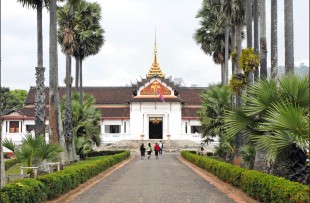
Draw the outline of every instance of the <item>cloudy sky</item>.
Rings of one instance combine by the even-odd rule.
[[[201,86],[207,86],[211,83],[220,82],[220,67],[214,64],[211,58],[203,53],[193,39],[193,34],[199,25],[199,20],[194,17],[201,6],[202,0],[96,0],[102,6],[102,26],[105,31],[105,43],[99,54],[86,58],[83,64],[83,85],[88,86],[124,86],[145,76],[151,66],[153,55],[155,26],[157,31],[158,61],[164,73],[173,78],[182,78],[187,86],[194,84]],[[1,79],[1,85],[13,89],[23,89],[28,90],[30,86],[35,86],[35,67],[37,62],[36,55],[36,11],[27,8],[23,8],[21,4],[13,0],[6,0],[1,2]],[[294,16],[295,66],[302,62],[309,66],[309,0],[295,0],[294,5]],[[284,8],[282,0],[278,4],[278,25],[279,65],[284,65]],[[48,86],[49,46],[49,13],[44,9],[43,16],[44,60],[46,84]],[[65,56],[59,51],[59,83],[62,87],[65,74]],[[270,43],[270,2],[266,0],[267,6],[267,43]],[[270,56],[268,56],[268,66],[270,66]]]

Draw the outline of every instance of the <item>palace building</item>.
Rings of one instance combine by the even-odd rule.
[[[173,82],[166,78],[158,63],[156,41],[155,42],[153,62],[145,78],[130,86],[108,87],[83,87],[84,94],[90,94],[94,96],[96,100],[95,107],[101,111],[101,138],[103,143],[114,143],[121,140],[149,140],[153,139],[172,140],[188,140],[197,142],[201,142],[201,136],[198,131],[201,124],[197,115],[197,111],[201,108],[201,100],[200,95],[207,87],[184,87],[176,85]],[[35,121],[34,105],[36,88],[32,86],[25,101],[25,106],[20,109],[14,109],[5,113],[2,117],[2,134],[4,137],[11,138],[14,142],[19,143],[25,134],[33,133]],[[49,111],[48,112],[49,104],[48,98],[46,101],[46,125],[48,125]],[[65,93],[65,87],[60,87],[60,97],[62,98]],[[48,96],[48,88],[46,88],[46,99]],[[48,138],[48,132],[45,137]]]

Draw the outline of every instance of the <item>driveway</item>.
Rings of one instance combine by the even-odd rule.
[[[177,153],[165,153],[156,160],[153,154],[150,160],[147,159],[141,160],[138,154],[133,153],[134,159],[129,163],[103,179],[95,185],[84,192],[70,202],[75,203],[94,203],[92,202],[101,203],[171,203],[224,203],[235,202],[207,181],[200,176],[187,166],[182,163],[178,158],[181,154]]]

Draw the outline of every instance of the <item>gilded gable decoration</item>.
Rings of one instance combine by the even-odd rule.
[[[163,95],[171,95],[171,90],[170,90],[166,87],[161,84],[161,83],[156,80],[154,81],[146,87],[140,91],[140,95],[158,95],[160,91]]]

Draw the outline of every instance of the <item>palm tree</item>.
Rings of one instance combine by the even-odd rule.
[[[266,152],[268,156],[266,157],[264,162],[270,161],[277,164],[275,166],[283,164],[283,160],[288,160],[283,167],[289,169],[290,174],[277,174],[284,176],[290,180],[302,182],[307,180],[305,176],[306,162],[305,150],[309,150],[309,142],[308,138],[309,130],[309,123],[307,123],[309,116],[308,110],[309,108],[309,78],[299,78],[294,76],[277,79],[279,81],[262,79],[247,90],[247,95],[243,98],[247,104],[242,109],[228,112],[225,116],[225,131],[229,137],[233,137],[241,131],[248,137],[247,141],[251,144],[256,145],[261,149]]]
[[[294,32],[293,28],[294,24],[293,19],[293,0],[285,0],[284,3],[284,12],[285,32],[285,73],[286,75],[290,74],[294,74]]]
[[[222,84],[226,83],[228,76],[228,69],[225,68],[225,30],[221,27],[225,26],[225,21],[221,18],[219,14],[221,10],[220,4],[211,4],[206,0],[203,3],[203,7],[198,11],[197,18],[201,18],[200,23],[201,27],[195,31],[194,38],[197,44],[199,44],[202,50],[207,54],[213,56],[213,61],[217,64],[221,64],[222,80]]]
[[[58,85],[58,63],[57,40],[57,18],[56,14],[57,10],[56,0],[51,0],[49,5],[50,11],[50,37],[49,56],[50,60],[49,61],[49,67],[50,65],[49,72],[49,123],[50,127],[49,136],[49,140],[54,144],[59,143],[62,148],[66,149],[65,145],[65,141],[63,133],[63,127],[61,119],[60,106],[60,101]],[[61,165],[65,165],[69,163],[67,152],[65,150],[64,152],[60,153]]]
[[[223,127],[224,122],[223,117],[226,111],[231,109],[231,96],[232,94],[230,88],[227,86],[212,86],[206,90],[201,94],[202,102],[202,108],[199,110],[198,115],[201,123],[202,123],[201,127],[201,131],[203,138],[207,141],[212,140],[212,138],[219,136],[223,140],[225,134]]]
[[[277,77],[278,71],[278,51],[277,28],[277,0],[272,0],[271,3],[271,78],[275,79]]]
[[[265,0],[260,0],[259,5],[260,26],[260,77],[263,78],[267,78],[267,51],[266,32],[266,19],[265,4]]]
[[[45,97],[44,88],[45,90],[44,81],[44,73],[45,69],[43,66],[43,48],[42,25],[42,13],[43,1],[45,5],[49,5],[49,0],[18,0],[16,1],[22,3],[23,6],[32,7],[32,8],[37,10],[37,56],[36,79],[36,84],[35,107],[35,135],[38,136],[44,136],[45,134]]]
[[[73,129],[74,137],[76,145],[76,153],[81,156],[94,146],[100,146],[101,142],[100,136],[101,130],[100,122],[101,114],[99,110],[92,107],[93,104],[95,104],[95,100],[93,96],[89,95],[85,95],[83,104],[80,104],[80,99],[78,94],[74,93],[72,96],[72,107]],[[62,111],[64,115],[65,111],[65,100],[62,104]]]
[[[37,166],[45,160],[48,161],[53,161],[58,160],[58,156],[59,154],[62,150],[59,144],[52,144],[46,143],[45,139],[41,136],[39,137],[33,138],[31,134],[30,134],[23,138],[21,146],[17,146],[13,143],[12,139],[8,139],[6,138],[3,143],[3,145],[14,153],[17,159],[28,167]]]
[[[255,54],[258,54],[259,52],[259,41],[258,43],[259,37],[258,23],[259,21],[259,13],[258,8],[259,8],[258,4],[258,0],[254,0],[253,3],[253,9],[254,25],[254,50]],[[254,72],[254,79],[257,80],[259,79],[259,68],[256,68]]]
[[[58,31],[58,41],[62,48],[62,52],[66,55],[66,76],[65,80],[66,86],[66,104],[64,120],[63,119],[64,127],[64,133],[69,161],[71,162],[76,160],[76,156],[74,144],[74,140],[72,122],[71,92],[72,83],[71,70],[71,56],[73,53],[73,47],[75,46],[74,41],[74,30],[73,32],[74,22],[72,17],[73,13],[73,5],[69,2],[63,7],[58,11],[58,24],[60,28]]]
[[[247,47],[252,47],[252,0],[246,0],[246,13],[245,11],[246,17],[246,29],[247,43]]]
[[[75,19],[76,25],[74,26],[75,38],[75,45],[73,55],[76,60],[76,91],[78,88],[78,83],[80,80],[80,102],[83,103],[82,82],[82,61],[88,56],[97,54],[104,43],[104,39],[103,35],[104,31],[100,26],[101,14],[101,6],[97,3],[89,3],[85,1],[80,1],[80,3],[75,6],[74,10],[75,10],[73,18]]]

